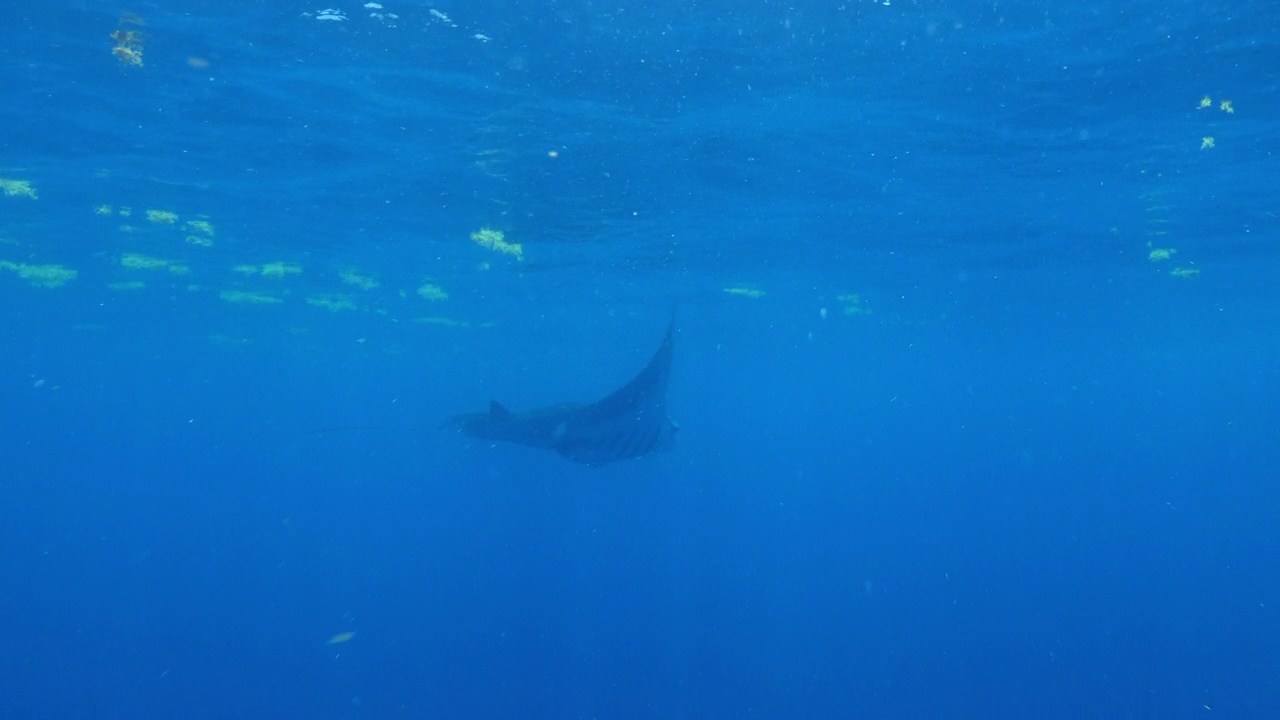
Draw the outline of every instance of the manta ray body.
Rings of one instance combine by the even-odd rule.
[[[622,387],[592,404],[564,403],[518,413],[512,412],[496,401],[491,401],[488,412],[456,415],[447,425],[471,437],[553,450],[571,461],[596,466],[648,455],[670,443],[679,427],[667,416],[666,399],[672,364],[674,315],[662,343],[645,368]]]

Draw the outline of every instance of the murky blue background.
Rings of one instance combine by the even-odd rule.
[[[429,5],[388,0],[383,8],[257,3],[32,3],[8,13],[0,79],[0,263],[0,714],[7,718],[421,718],[1268,717],[1280,713],[1280,454],[1277,154],[1280,149],[1280,25],[1272,2],[494,2]],[[680,303],[670,410],[683,429],[672,452],[597,470],[548,453],[471,441],[439,428],[444,419],[500,400],[514,409],[603,396],[643,367]],[[481,227],[501,230],[523,255],[494,252],[469,240]]]

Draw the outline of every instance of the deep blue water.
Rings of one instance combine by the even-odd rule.
[[[0,175],[15,194],[0,196],[0,718],[833,718],[856,717],[1259,718],[1280,716],[1280,174],[1280,11],[1274,2],[641,2],[334,3],[345,19],[318,19],[322,7],[282,1],[111,4],[65,0],[12,9],[0,58]],[[600,469],[574,465],[549,452],[468,440],[440,426],[497,398],[516,409],[603,396],[643,367],[679,303],[670,411],[682,428],[673,449]],[[501,229],[521,259],[471,242],[479,228]]]

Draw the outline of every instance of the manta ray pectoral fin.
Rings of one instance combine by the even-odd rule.
[[[489,411],[489,418],[493,420],[502,421],[510,420],[514,414],[499,402],[491,400]]]
[[[673,309],[672,319],[661,344],[644,368],[621,387],[591,404],[563,403],[514,413],[497,401],[491,401],[487,412],[456,416],[447,425],[471,437],[554,450],[571,461],[596,466],[649,455],[667,445],[678,429],[666,414],[666,396],[671,374],[675,330]]]

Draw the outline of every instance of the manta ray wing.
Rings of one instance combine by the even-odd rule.
[[[674,316],[662,343],[645,368],[624,386],[600,400],[577,411],[572,415],[555,447],[560,454],[573,461],[597,466],[648,455],[669,443],[678,427],[668,417],[666,411],[666,397],[673,355]]]
[[[450,423],[455,429],[474,437],[554,450],[571,461],[597,466],[647,455],[668,444],[678,428],[666,414],[666,397],[673,355],[674,314],[662,343],[645,368],[622,387],[597,402],[585,406],[569,403],[542,408],[523,413],[513,413],[497,402],[491,402],[489,412],[456,416]]]

